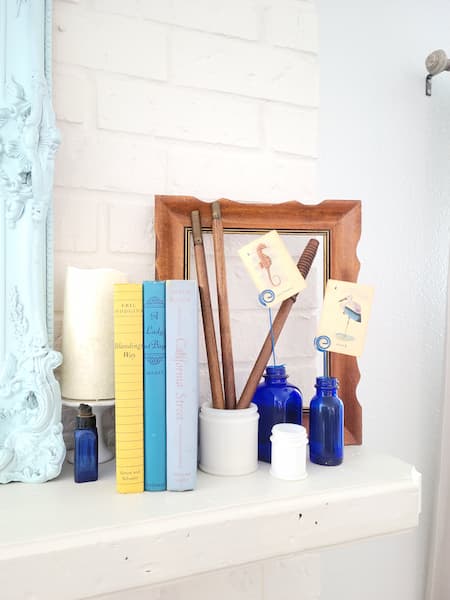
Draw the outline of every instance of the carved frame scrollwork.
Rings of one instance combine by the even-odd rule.
[[[15,0],[1,3],[1,35],[4,42],[1,51],[0,118],[0,432],[0,484],[12,481],[41,482],[54,478],[60,473],[65,454],[61,420],[61,398],[59,386],[54,376],[54,369],[61,363],[61,355],[50,347],[49,333],[52,329],[52,298],[51,216],[54,158],[60,140],[51,101],[51,0]]]

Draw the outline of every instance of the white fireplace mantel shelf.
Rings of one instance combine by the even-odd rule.
[[[230,478],[210,476],[199,472],[197,489],[192,492],[164,492],[122,495],[115,492],[114,463],[100,464],[100,478],[97,483],[73,484],[71,465],[66,465],[59,479],[43,484],[8,484],[0,488],[0,578],[3,596],[9,600],[28,598],[43,600],[80,598],[157,583],[208,571],[405,530],[417,526],[420,510],[421,475],[411,466],[395,458],[370,452],[360,447],[348,447],[341,467],[327,468],[308,464],[308,478],[299,482],[287,482],[271,478],[267,465],[260,463],[258,471],[248,476]]]

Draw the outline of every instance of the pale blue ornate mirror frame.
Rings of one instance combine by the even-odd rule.
[[[61,355],[52,349],[53,307],[53,264],[51,238],[51,222],[54,157],[59,141],[51,99],[51,0],[0,0],[1,75],[0,96],[0,400],[0,481],[43,482],[59,475],[65,455],[65,448],[62,435],[60,390],[53,371],[61,361]]]

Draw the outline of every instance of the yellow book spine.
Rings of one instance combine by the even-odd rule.
[[[115,425],[116,447],[116,481],[117,491],[121,493],[135,493],[144,491],[144,446],[143,423],[143,374],[142,311],[142,284],[114,284],[114,354],[115,376]]]

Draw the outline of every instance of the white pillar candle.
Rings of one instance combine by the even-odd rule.
[[[81,269],[74,267],[68,267],[66,275],[64,302],[63,337],[62,349],[63,355],[63,363],[61,373],[61,389],[63,398],[82,400],[95,400],[114,398],[114,362],[113,339],[113,283],[127,283],[127,276],[122,272],[112,269]]]

